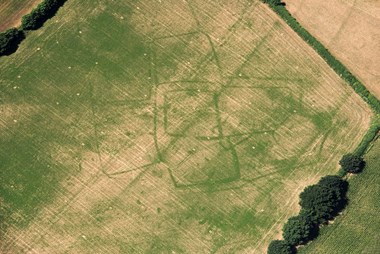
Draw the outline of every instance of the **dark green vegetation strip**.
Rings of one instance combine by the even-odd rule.
[[[58,10],[66,1],[67,0],[46,0],[41,3],[34,9],[33,9],[31,13],[26,15],[22,18],[22,24],[21,26],[22,30],[35,30],[41,27],[46,21],[54,16]]]
[[[376,137],[377,134],[380,130],[380,117],[378,114],[373,120],[369,129],[363,138],[361,142],[357,148],[355,149],[354,153],[360,156],[363,156],[367,150],[371,143]]]
[[[46,0],[41,3],[30,13],[26,15],[22,18],[22,24],[20,29],[12,28],[0,34],[0,57],[5,55],[9,55],[13,53],[17,50],[18,46],[25,38],[25,31],[31,30],[35,30],[43,26],[46,21],[54,16],[58,10],[67,0]]]

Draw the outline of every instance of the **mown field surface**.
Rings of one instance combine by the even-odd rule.
[[[256,1],[156,1],[144,0],[125,3],[104,0],[92,1],[69,0],[53,19],[38,31],[30,33],[14,55],[0,59],[1,144],[0,161],[2,208],[8,229],[3,238],[1,249],[3,253],[263,253],[269,241],[280,236],[282,226],[286,219],[298,211],[298,194],[305,186],[315,182],[323,175],[336,172],[339,158],[358,144],[369,125],[371,113],[366,105],[323,61],[313,50],[264,5]]]
[[[39,4],[42,0],[1,0],[0,3],[0,32],[4,31],[9,28],[13,27],[17,27],[21,24],[21,20],[22,16],[23,16],[31,11],[35,6]]]
[[[378,83],[380,76],[380,69],[379,65],[380,59],[380,1],[368,0],[344,0],[324,1],[310,0],[306,1],[296,0],[286,0],[286,7],[299,22],[313,35],[319,40],[357,76],[376,97],[380,99],[380,87]]]
[[[377,212],[380,211],[380,188],[379,184],[380,178],[380,140],[378,139],[370,151],[365,157],[367,165],[364,171],[359,175],[350,177],[349,205],[342,215],[337,218],[335,222],[322,230],[320,235],[317,240],[313,242],[305,248],[301,249],[300,253],[329,253],[333,254],[344,253],[366,253],[370,254],[379,252],[380,248],[380,237],[379,233],[380,223],[380,219]]]

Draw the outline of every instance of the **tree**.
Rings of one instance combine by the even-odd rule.
[[[361,172],[365,165],[365,161],[360,156],[352,154],[347,154],[342,157],[342,158],[339,162],[339,163],[342,167],[343,170],[348,173],[357,173]]]
[[[309,218],[303,215],[299,215],[297,216],[291,217],[284,226],[283,229],[283,236],[286,242],[291,245],[295,246],[307,243],[308,241],[313,239],[317,234],[317,228],[315,224],[313,224]]]
[[[322,177],[318,183],[320,186],[330,189],[330,190],[335,192],[340,199],[346,199],[346,195],[348,188],[348,182],[344,180],[340,177],[335,175],[327,175],[329,176]]]
[[[304,190],[300,195],[300,199],[301,213],[309,218],[312,222],[317,224],[326,222],[334,217],[344,206],[345,202],[345,198],[339,194],[341,193],[335,189],[330,189],[322,185],[318,184],[317,185],[307,186]]]
[[[25,37],[24,33],[16,28],[12,28],[2,33],[0,33],[0,56],[7,55],[8,55],[16,51],[20,43]]]
[[[282,240],[272,240],[268,247],[267,254],[291,254],[295,253],[294,248],[295,247],[290,246],[286,241]]]

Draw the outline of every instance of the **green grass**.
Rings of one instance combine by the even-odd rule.
[[[349,190],[348,194],[349,202],[348,207],[344,210],[342,215],[338,216],[334,223],[321,229],[320,236],[305,247],[300,249],[299,253],[303,254],[310,253],[327,253],[331,254],[350,253],[354,254],[359,253],[378,253],[380,246],[379,242],[380,238],[379,233],[380,223],[380,219],[377,212],[380,211],[380,189],[379,185],[380,177],[380,140],[378,139],[374,144],[370,151],[364,156],[367,164],[363,172],[357,175],[350,177],[349,182]]]
[[[119,252],[156,253],[164,250],[190,253],[251,251],[262,252],[270,240],[278,236],[282,224],[297,211],[296,198],[304,186],[316,181],[319,177],[337,171],[336,161],[359,143],[369,123],[369,111],[365,104],[305,43],[274,15],[257,2],[241,1],[235,7],[207,1],[135,1],[123,3],[105,0],[89,1],[70,0],[39,31],[31,32],[15,54],[0,59],[1,133],[1,182],[0,196],[4,196],[5,224],[14,230],[5,237],[4,252],[38,251],[91,253],[96,252]],[[67,243],[57,247],[56,236]],[[217,15],[225,18],[221,27]],[[233,16],[230,8],[236,9]]]

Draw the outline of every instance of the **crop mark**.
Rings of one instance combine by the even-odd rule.
[[[233,166],[236,170],[234,175],[221,180],[217,180],[194,183],[181,184],[176,181],[175,174],[169,166],[169,173],[173,182],[174,186],[179,187],[189,187],[194,186],[207,185],[213,183],[224,183],[234,181],[240,178],[240,169],[238,155],[234,148],[234,146],[230,139],[223,136],[222,121],[221,121],[218,103],[218,98],[229,85],[231,85],[234,78],[230,77],[226,84],[222,84],[221,88],[213,94],[213,98],[210,102],[202,106],[199,110],[200,112],[210,107],[214,107],[217,112],[218,133],[218,138],[213,138],[213,140],[218,140],[222,147],[226,148],[225,142],[229,147],[231,153]],[[276,26],[275,24],[270,31],[264,36],[253,50],[247,55],[245,60],[235,72],[234,71],[235,75],[252,59],[258,50],[273,33],[273,31]],[[215,50],[213,50],[202,59],[201,59],[197,66],[196,70],[200,69],[209,61],[216,58],[218,60],[217,55]],[[159,150],[162,152],[162,156],[166,157],[165,154],[170,151],[171,147],[176,143],[182,138],[187,136],[180,136],[176,137],[173,137],[170,141],[164,148]],[[192,115],[191,118],[192,120],[189,119],[188,124],[182,129],[182,133],[184,133],[192,127],[198,120],[198,115]],[[164,106],[164,124],[167,127],[168,120],[167,117],[167,111]],[[156,115],[155,120],[156,118],[155,126],[157,127],[159,115]],[[156,102],[155,106],[156,110],[156,114],[159,112],[157,108],[158,104],[156,96]],[[200,140],[206,140],[201,137],[196,137]],[[211,140],[211,138],[206,137],[207,140]],[[154,69],[156,67],[153,65]],[[156,137],[157,141],[159,139]],[[184,162],[182,160],[181,164]],[[164,127],[167,131],[167,128]],[[156,89],[156,93],[158,92]],[[155,133],[157,134],[157,130]]]
[[[178,140],[184,137],[188,137],[184,133],[192,127],[201,113],[190,116],[188,124],[187,123],[182,130],[182,134],[172,133],[168,131],[168,116],[167,108],[164,106],[164,129],[167,134],[173,137],[165,147],[160,148],[158,134],[159,115],[160,113],[158,100],[157,96],[161,85],[173,83],[177,83],[178,81],[159,82],[156,63],[157,59],[156,51],[152,49],[157,40],[175,38],[181,39],[184,36],[195,36],[201,34],[206,37],[210,47],[210,51],[199,60],[195,68],[192,68],[192,73],[190,77],[195,74],[205,66],[214,60],[216,64],[219,75],[222,76],[223,72],[217,52],[211,38],[208,34],[194,31],[175,35],[152,38],[151,43],[151,65],[150,71],[154,84],[149,99],[153,97],[153,124],[154,126],[153,135],[158,161],[162,161],[165,155]],[[212,106],[216,111],[216,118],[218,133],[218,137],[213,137],[209,135],[202,136],[202,135],[194,137],[200,141],[209,141],[218,140],[223,150],[224,149],[230,150],[234,167],[237,168],[236,172],[236,176],[231,177],[215,182],[224,182],[238,179],[240,176],[239,162],[238,155],[234,149],[234,145],[229,138],[237,135],[230,135],[224,136],[223,131],[223,124],[219,110],[219,99],[225,88],[231,85],[234,77],[230,77],[226,83],[217,91],[213,95],[213,99],[208,103],[200,108],[199,113]],[[256,53],[258,49],[269,37],[272,33],[273,29],[262,38],[257,46],[247,55],[245,60],[234,73],[237,74]],[[135,170],[147,167],[158,162],[154,162],[129,170],[124,170],[110,174],[116,176]],[[191,84],[202,83],[211,83],[213,82],[185,78],[182,82]],[[117,101],[111,102],[115,105],[119,104],[121,105],[137,103],[139,100],[129,102],[125,101]],[[227,33],[223,37],[222,41],[227,39],[233,35],[233,30],[229,29]],[[231,27],[235,27],[241,22],[242,18],[241,16]],[[165,101],[163,105],[167,104],[167,95],[165,94]],[[170,168],[169,171],[173,181],[173,173]],[[249,12],[249,10],[244,10],[242,16]],[[173,182],[178,188],[179,183]],[[192,92],[191,87],[186,91]],[[194,186],[200,183],[188,185]],[[261,133],[259,132],[251,132],[254,133]],[[239,135],[246,135],[247,133]],[[191,4],[187,1],[190,6]]]

